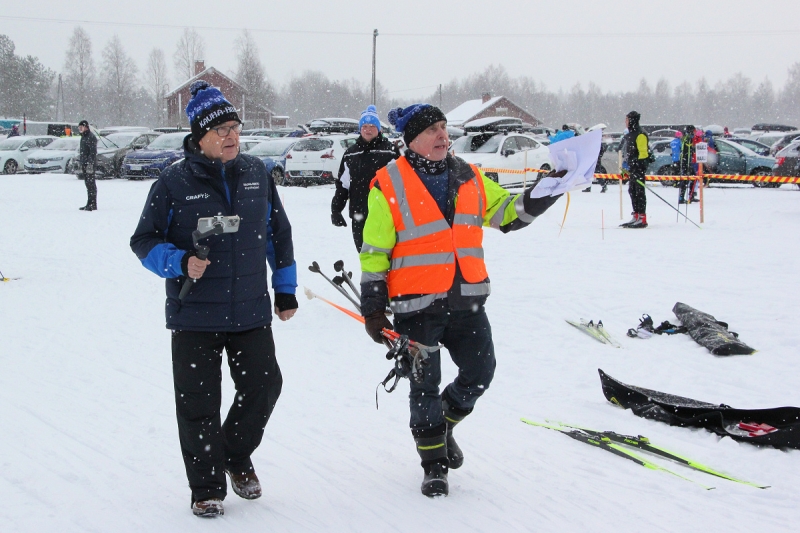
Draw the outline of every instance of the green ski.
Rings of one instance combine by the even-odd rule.
[[[566,320],[567,323],[598,341],[602,343],[610,345],[616,348],[620,348],[622,346],[617,342],[603,329],[601,320],[596,326],[592,321],[587,322],[581,318],[581,322],[577,322],[570,320]]]
[[[699,471],[735,482],[761,489],[770,488],[768,486],[742,480],[715,470],[707,466],[652,444],[648,438],[643,436],[632,436],[620,434],[612,431],[599,431],[583,427],[567,424],[557,421],[547,420],[548,423],[557,424],[565,428],[578,429],[594,436],[597,438],[605,439],[645,451],[661,457],[669,459]]]
[[[643,457],[606,438],[599,438],[586,431],[580,429],[554,425],[532,421],[528,419],[522,418],[521,420],[530,425],[542,427],[560,432],[580,442],[586,443],[632,461],[639,465],[652,470],[662,471],[698,485],[707,490],[715,489],[710,487],[649,461]]]

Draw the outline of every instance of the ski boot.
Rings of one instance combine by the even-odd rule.
[[[607,185],[605,182],[602,186],[600,193],[605,193],[607,190]]]
[[[412,430],[418,453],[421,459],[421,464],[424,470],[424,477],[421,486],[422,495],[432,498],[436,496],[448,496],[449,488],[447,476],[449,467],[447,455],[446,428],[444,424],[436,428],[419,430]]]
[[[624,228],[631,227],[634,223],[638,222],[639,216],[637,213],[632,213],[633,218],[629,221],[620,225],[619,227],[626,227]]]
[[[589,192],[590,194],[591,190],[591,185],[585,189],[582,190],[582,192]]]
[[[646,214],[639,214],[638,216],[637,214],[637,219],[634,223],[626,227],[640,229],[648,227]]]
[[[453,437],[453,428],[464,419],[471,411],[465,411],[451,407],[445,398],[442,402],[444,416],[447,428],[446,433],[447,455],[450,469],[457,469],[461,467],[464,461],[464,457],[463,453]]]
[[[218,499],[208,499],[204,500],[199,500],[192,503],[192,511],[195,516],[206,518],[213,518],[219,516],[224,515],[224,509],[222,500]]]

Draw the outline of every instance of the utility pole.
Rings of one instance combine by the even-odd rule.
[[[439,108],[442,109],[442,84],[439,84]]]
[[[376,43],[378,34],[378,30],[374,28],[373,35],[373,45],[372,68],[372,104],[376,106]]]

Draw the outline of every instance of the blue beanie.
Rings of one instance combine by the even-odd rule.
[[[197,80],[190,88],[191,98],[187,104],[186,111],[194,140],[198,142],[210,129],[226,122],[234,120],[242,123],[234,106],[226,99],[218,88],[210,86],[205,80]]]
[[[380,132],[381,124],[378,116],[376,107],[373,105],[369,105],[366,110],[362,112],[361,117],[359,123],[359,130],[366,124],[370,124],[376,126]]]
[[[404,140],[407,147],[413,139],[430,126],[438,122],[447,120],[443,112],[438,108],[429,104],[414,104],[405,108],[396,108],[391,110],[388,114],[388,120],[395,127],[397,131],[404,134]]]

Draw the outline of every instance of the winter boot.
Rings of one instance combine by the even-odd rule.
[[[638,222],[639,216],[637,213],[632,213],[633,216],[631,220],[627,222],[620,225],[620,227],[630,227],[634,224]]]
[[[450,469],[457,469],[462,466],[464,459],[463,453],[453,437],[453,428],[464,419],[471,411],[465,411],[450,406],[447,400],[443,398],[442,405],[447,428],[446,433],[447,455]]]
[[[602,186],[600,193],[605,193],[607,190],[607,185],[605,182]]]
[[[195,516],[207,518],[213,518],[224,514],[224,509],[222,500],[218,499],[209,499],[205,500],[199,500],[192,503],[192,511]]]
[[[424,477],[421,486],[422,494],[429,497],[448,495],[449,489],[447,477],[449,465],[447,456],[446,425],[442,425],[436,428],[419,430],[413,430],[417,451],[421,459],[421,464],[424,470]]]
[[[252,500],[261,497],[262,491],[260,483],[254,471],[248,472],[236,472],[226,469],[226,472],[230,478],[232,488],[235,494],[245,499]]]
[[[638,220],[629,226],[627,227],[632,228],[640,229],[648,227],[646,214],[639,214],[638,216]]]

